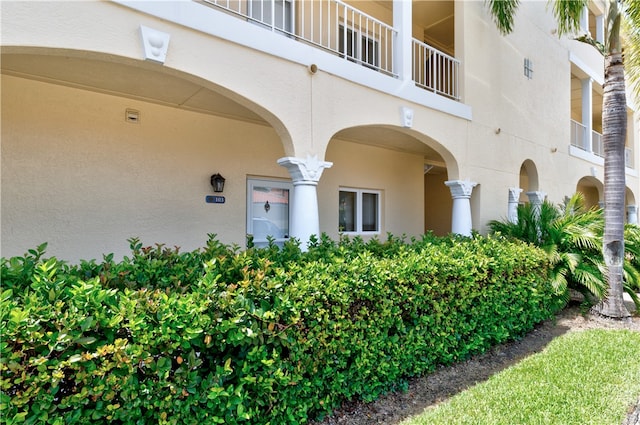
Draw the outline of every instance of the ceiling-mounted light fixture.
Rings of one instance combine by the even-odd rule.
[[[223,192],[224,187],[226,179],[218,173],[217,173],[211,176],[211,184],[213,188],[214,192],[219,193]]]

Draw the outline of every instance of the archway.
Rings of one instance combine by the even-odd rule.
[[[195,75],[133,59],[98,53],[36,48],[10,48],[2,52],[3,84],[3,196],[9,207],[3,211],[3,224],[12,229],[3,238],[3,247],[9,255],[17,255],[44,241],[49,242],[49,254],[70,260],[98,258],[105,253],[114,253],[117,257],[129,254],[127,239],[135,235],[145,243],[164,243],[187,250],[201,246],[208,233],[215,233],[221,242],[244,245],[248,231],[246,219],[248,175],[288,180],[287,170],[277,164],[277,159],[285,156],[291,141],[284,124],[273,114],[249,99]],[[216,172],[227,178],[224,193],[214,195],[209,179]],[[25,183],[31,188],[27,194],[23,190]]]
[[[538,175],[537,168],[532,160],[526,159],[522,164],[520,168],[519,177],[519,186],[522,190],[519,201],[521,204],[529,202],[528,192],[533,192],[539,190],[539,180]]]
[[[594,177],[586,176],[579,180],[576,187],[576,191],[582,193],[584,197],[584,204],[587,209],[594,207],[602,207],[603,185],[599,180]]]
[[[328,199],[328,205],[337,205],[341,198],[357,196],[360,191],[379,193],[383,202],[381,209],[382,230],[395,234],[417,235],[429,231],[441,235],[450,234],[452,201],[450,189],[443,183],[457,174],[457,165],[450,152],[432,138],[409,129],[387,125],[364,125],[344,129],[334,134],[327,148],[326,159],[333,162],[333,167],[325,171],[321,185],[331,185],[336,192],[322,195]],[[340,215],[334,213],[333,224],[329,224],[329,230],[334,224],[339,227]],[[326,212],[331,215],[331,207]]]

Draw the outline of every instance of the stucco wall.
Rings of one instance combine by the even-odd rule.
[[[221,241],[244,244],[247,175],[288,179],[287,171],[275,163],[279,157],[316,155],[335,164],[323,174],[318,186],[320,230],[337,236],[337,199],[339,186],[382,190],[383,203],[382,232],[418,234],[430,226],[445,234],[451,198],[443,180],[425,184],[422,155],[396,150],[392,139],[380,143],[394,150],[337,140],[334,135],[347,128],[377,126],[404,132],[437,151],[450,179],[469,179],[478,183],[471,200],[474,228],[483,230],[487,221],[506,216],[508,188],[521,186],[520,168],[526,160],[536,165],[538,189],[556,203],[574,192],[578,181],[587,175],[603,181],[603,166],[569,155],[571,62],[569,48],[575,49],[573,61],[588,69],[599,66],[594,53],[558,37],[543,1],[523,1],[511,36],[500,36],[482,2],[456,2],[456,53],[462,64],[463,103],[417,89],[414,84],[377,73],[318,49],[192,2],[133,2],[127,6],[113,2],[43,3],[34,8],[27,1],[3,4],[2,53],[38,53],[126,63],[134,69],[155,69],[217,91],[259,114],[269,125],[258,125],[129,99],[2,75],[2,256],[14,255],[48,240],[51,253],[68,259],[98,257],[104,252],[127,253],[127,238],[138,235],[146,243],[162,242],[189,249],[202,245],[208,232],[217,233]],[[172,34],[168,55],[164,66],[143,61],[139,31],[140,24]],[[207,179],[216,171],[227,177],[226,204],[205,204],[204,197],[212,192]],[[404,106],[414,109],[413,128],[403,128],[399,110]],[[640,185],[636,171],[627,175],[627,185],[638,199]],[[140,124],[124,122],[125,108],[140,110]],[[389,20],[390,9],[368,4],[368,11]],[[525,57],[534,63],[534,77],[528,80],[522,71]],[[137,9],[137,5],[163,10],[154,16]],[[638,157],[637,113],[632,145]],[[311,76],[306,66],[317,63],[319,71]],[[433,214],[431,199],[444,208]],[[424,192],[426,185],[440,190]]]
[[[104,253],[127,254],[129,237],[140,237],[145,244],[163,243],[189,250],[203,245],[208,233],[216,233],[223,242],[244,245],[246,229],[246,180],[248,176],[288,179],[287,171],[275,162],[285,154],[280,141],[271,128],[88,91],[3,75],[2,82],[2,256],[18,255],[43,242],[49,242],[48,254],[69,260],[100,258]],[[422,156],[337,140],[333,140],[328,150],[327,160],[335,160],[334,168],[326,170],[318,187],[321,230],[337,237],[338,187],[375,189],[382,192],[382,238],[386,233],[418,235],[423,231]],[[204,196],[213,194],[208,178],[217,171],[226,178],[225,204],[206,204]],[[140,123],[134,124],[124,121],[127,107],[140,111]]]
[[[200,246],[206,241],[207,233],[217,233],[221,241],[243,244],[246,225],[246,174],[288,178],[287,170],[277,165],[276,160],[284,155],[282,145],[271,128],[75,89],[7,76],[2,76],[2,256],[18,255],[44,241],[49,242],[49,253],[65,259],[100,258],[104,252],[127,253],[127,237],[139,237],[147,244],[164,243],[190,249]],[[204,197],[213,193],[208,178],[217,171],[227,179],[224,193],[226,204],[207,204]],[[132,124],[124,120],[127,107],[140,110],[140,123]]]
[[[381,231],[378,238],[385,239],[387,231],[397,236],[404,234],[411,236],[420,235],[423,231],[423,160],[421,155],[406,153],[335,139],[328,146],[326,159],[334,163],[333,167],[324,171],[322,179],[318,188],[319,196],[320,230],[333,237],[338,237],[338,193],[341,187],[360,189],[380,190],[382,197]]]

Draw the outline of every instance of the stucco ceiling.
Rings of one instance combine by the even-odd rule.
[[[423,32],[423,41],[453,56],[455,48],[454,37],[454,0],[414,0],[412,3],[412,21],[415,26],[422,28]],[[378,3],[391,10],[394,3],[390,0],[378,0]]]
[[[266,124],[261,117],[248,109],[224,96],[199,84],[177,76],[155,70],[154,64],[136,63],[136,65],[95,59],[39,54],[3,54],[1,63],[2,73],[114,95],[151,102],[193,111]]]
[[[3,53],[0,62],[2,73],[117,96],[145,101],[196,112],[226,117],[266,125],[266,121],[255,113],[227,97],[188,79],[157,70],[155,64],[112,62],[100,59],[42,54]],[[359,127],[342,131],[337,137],[345,140],[424,155],[426,163],[440,164],[441,158],[437,153],[411,136],[391,129],[376,127]]]

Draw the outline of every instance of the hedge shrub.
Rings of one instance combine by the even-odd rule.
[[[409,242],[391,236],[384,242],[344,238],[336,242],[324,236],[312,242],[308,252],[301,252],[295,241],[279,248],[241,250],[220,244],[212,234],[205,248],[187,253],[160,245],[144,248],[138,239],[131,239],[132,255],[116,263],[111,255],[74,265],[44,256],[45,244],[19,258],[2,259],[0,416],[9,423],[84,424],[106,423],[125,424],[284,424],[303,423],[326,414],[348,399],[373,400],[384,392],[404,388],[408,379],[483,351],[493,345],[522,335],[563,306],[548,282],[547,255],[533,246],[491,238],[437,238],[429,235]]]

